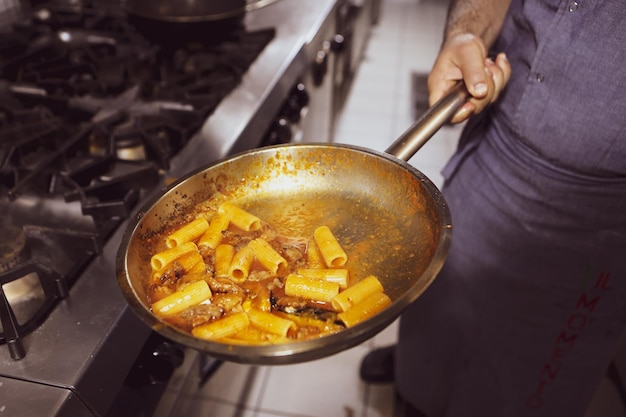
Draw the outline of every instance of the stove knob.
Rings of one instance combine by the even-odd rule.
[[[156,346],[152,353],[152,361],[150,361],[153,366],[150,370],[150,374],[155,381],[167,381],[178,367],[181,366],[184,360],[184,351],[178,346],[168,341],[163,341]]]
[[[284,118],[280,118],[275,124],[274,130],[275,134],[274,138],[275,144],[285,144],[290,142],[292,138],[291,124],[290,121]]]
[[[297,124],[301,118],[303,109],[307,107],[310,101],[309,93],[303,83],[298,83],[292,90],[281,114],[292,122]]]
[[[310,98],[309,94],[304,83],[299,83],[292,89],[292,95],[296,101],[299,105],[301,109],[309,105]]]
[[[288,119],[284,117],[280,117],[272,124],[269,130],[263,139],[260,145],[262,147],[266,146],[270,146],[289,143],[292,139],[292,128],[291,123]]]
[[[341,53],[345,48],[345,38],[344,36],[340,34],[336,34],[333,38],[331,45],[331,51],[335,53]]]
[[[329,54],[331,51],[331,43],[328,41],[324,41],[322,45],[322,49],[318,50],[312,68],[312,74],[313,84],[316,86],[320,86],[323,82],[325,76],[328,70],[328,64]]]
[[[182,348],[163,338],[158,336],[151,336],[148,340],[140,353],[134,365],[127,376],[126,384],[130,386],[138,387],[150,385],[154,385],[168,381],[174,372],[183,362],[185,354]]]

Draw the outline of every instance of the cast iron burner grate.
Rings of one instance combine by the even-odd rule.
[[[237,86],[248,68],[274,36],[274,28],[249,32],[241,24],[209,43],[187,38],[181,42],[156,43],[119,11],[82,5],[79,9],[50,3],[37,6],[31,14],[0,33],[0,210],[3,214],[0,233],[16,237],[3,243],[3,257],[0,261],[0,343],[7,344],[13,358],[21,359],[26,353],[21,339],[36,329],[60,300],[69,296],[71,286],[92,259],[99,254],[104,244],[150,188],[154,188],[170,165],[170,161],[189,141],[227,94]],[[30,290],[26,295],[20,293],[23,288]]]

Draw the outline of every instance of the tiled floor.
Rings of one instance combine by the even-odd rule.
[[[397,337],[395,323],[375,337],[358,346],[327,358],[301,364],[262,367],[225,363],[202,388],[197,388],[197,378],[191,377],[178,392],[167,392],[170,397],[179,396],[173,408],[158,411],[158,417],[364,417],[398,417],[394,411],[393,390],[388,386],[367,386],[358,379],[359,360],[372,348],[393,343]],[[363,62],[354,81],[351,92],[336,129],[336,142],[360,145],[382,151],[409,126],[413,119],[411,100],[411,76],[412,72],[427,73],[434,59],[440,43],[441,32],[447,6],[444,0],[384,0],[380,23],[373,29]],[[460,127],[444,127],[409,161],[439,186],[441,182],[440,169],[455,147]],[[624,417],[623,412],[614,388],[608,381],[603,381],[595,401],[586,417]]]

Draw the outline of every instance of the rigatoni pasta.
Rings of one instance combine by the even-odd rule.
[[[185,310],[190,307],[205,301],[210,298],[212,294],[208,284],[204,281],[198,281],[185,286],[184,288],[169,295],[152,304],[152,311],[159,316],[166,317],[175,315]]]
[[[198,251],[193,250],[189,252],[177,257],[172,261],[168,262],[163,268],[152,272],[152,278],[153,282],[157,282],[159,278],[166,274],[171,265],[172,262],[177,262],[179,268],[187,274],[195,273],[204,271],[206,268],[203,258]],[[164,257],[160,259],[163,261]],[[189,247],[193,249],[190,245]]]
[[[251,324],[263,331],[265,331],[279,336],[286,337],[289,331],[296,328],[295,324],[292,320],[272,314],[271,313],[255,309],[249,309],[247,314]]]
[[[304,276],[293,274],[286,276],[284,290],[286,295],[293,296],[318,301],[330,302],[335,297],[339,294],[339,285],[335,283],[313,278],[309,278]]]
[[[234,246],[227,244],[219,244],[215,249],[214,266],[215,264],[215,277],[227,277],[229,274],[230,268],[235,252]]]
[[[321,280],[329,282],[333,282],[338,284],[340,289],[346,289],[348,286],[349,274],[348,269],[337,269],[315,268],[308,268],[304,269],[298,269],[297,274],[308,278]]]
[[[359,303],[371,295],[378,292],[383,292],[383,287],[379,280],[375,276],[370,275],[344,291],[340,294],[337,294],[332,300],[333,307],[338,311],[345,311],[354,305]]]
[[[214,216],[209,225],[209,226],[201,236],[198,242],[198,247],[208,247],[214,249],[219,245],[223,237],[222,234],[229,226],[230,222],[227,216],[219,213]]]
[[[391,304],[390,298],[382,292],[377,292],[370,295],[366,298],[358,303],[353,305],[348,309],[338,314],[338,318],[348,327],[351,327],[371,317]]]
[[[308,268],[315,269],[325,268],[326,266],[325,262],[319,249],[316,243],[314,238],[311,238],[308,243],[307,258],[307,264]]]
[[[224,203],[218,208],[218,213],[227,217],[231,224],[245,231],[255,231],[260,229],[261,225],[261,220],[256,216],[231,203]]]
[[[387,307],[391,302],[379,280],[372,275],[363,278],[351,275],[347,254],[337,237],[327,225],[315,226],[310,236],[288,236],[280,234],[274,227],[248,211],[229,202],[198,214],[196,219],[165,235],[163,244],[166,248],[154,254],[151,259],[152,274],[147,279],[146,291],[154,314],[170,324],[190,333],[197,338],[232,344],[266,344],[283,343],[322,337],[358,324]]]
[[[228,272],[229,276],[235,283],[239,283],[244,282],[247,278],[249,274],[252,263],[254,260],[254,253],[253,249],[249,246],[244,246],[242,249],[235,253],[231,262]]]
[[[164,268],[173,261],[178,259],[184,255],[197,251],[197,247],[195,243],[191,242],[187,242],[172,248],[166,249],[153,255],[151,259],[151,267],[153,271],[158,271]]]
[[[222,338],[229,337],[246,328],[250,324],[247,314],[243,312],[237,312],[226,316],[218,320],[210,322],[194,327],[190,332],[196,337],[207,340],[218,340]]]
[[[208,221],[204,218],[200,217],[192,221],[186,225],[178,229],[170,235],[166,237],[166,245],[168,248],[172,248],[186,242],[194,241],[203,234],[209,227]]]
[[[327,267],[339,267],[345,265],[347,261],[347,255],[328,226],[319,226],[314,232],[314,238]]]
[[[251,247],[255,257],[265,268],[274,273],[276,273],[280,267],[287,268],[287,261],[265,240],[261,238],[253,239],[249,244],[249,247]]]

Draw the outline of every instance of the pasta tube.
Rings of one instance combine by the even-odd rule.
[[[293,274],[291,274],[286,277],[284,290],[286,295],[304,298],[316,301],[321,301],[330,302],[339,292],[339,284],[332,282],[328,282],[309,278]]]
[[[347,255],[328,226],[319,226],[314,232],[314,238],[327,267],[331,268],[343,266],[347,261]]]
[[[248,327],[249,323],[248,316],[243,312],[238,312],[226,316],[218,320],[214,321],[194,327],[190,332],[196,337],[206,340],[212,340],[224,338],[231,336]]]
[[[184,270],[188,272],[197,264],[201,262],[204,263],[204,259],[203,258],[198,251],[192,251],[178,258],[177,261],[183,268]]]
[[[249,274],[250,268],[254,259],[254,252],[249,246],[245,246],[235,254],[229,268],[229,277],[237,283],[241,283],[245,281]]]
[[[151,261],[151,266],[153,271],[158,271],[162,269],[170,263],[184,255],[197,250],[197,246],[192,242],[186,242],[178,246],[164,250],[152,256]]]
[[[245,231],[255,231],[261,229],[261,221],[259,218],[235,205],[227,202],[222,204],[218,209],[218,213],[226,216],[233,225]]]
[[[379,280],[374,276],[370,275],[357,283],[346,289],[333,298],[331,301],[333,308],[337,311],[346,311],[354,305],[359,303],[371,295],[375,293],[384,291],[383,287]]]
[[[287,267],[288,263],[286,259],[281,256],[266,240],[259,238],[250,242],[249,245],[252,249],[257,260],[267,269],[273,273],[276,274],[280,266]]]
[[[206,266],[202,257],[199,252],[193,251],[179,257],[175,259],[183,270],[187,273],[198,273],[206,271]],[[170,266],[168,263],[165,267],[157,271],[153,271],[152,276],[153,282],[157,282],[167,271]]]
[[[219,244],[215,249],[215,256],[214,260],[215,270],[215,277],[225,277],[229,275],[229,269],[235,253],[235,250],[233,246],[228,244]]]
[[[218,213],[214,216],[209,225],[207,229],[199,239],[198,244],[199,247],[209,247],[214,250],[220,243],[222,239],[222,234],[228,227],[230,222],[227,216]]]
[[[183,243],[196,240],[199,237],[208,229],[209,225],[208,221],[204,218],[200,217],[181,227],[166,237],[166,245],[169,249],[175,247]]]
[[[307,254],[307,264],[310,269],[316,268],[325,268],[326,265],[319,249],[314,239],[310,239],[309,241],[306,256]]]
[[[157,315],[163,317],[169,317],[177,314],[190,307],[198,304],[210,298],[212,295],[211,291],[206,281],[200,280],[189,284],[180,290],[169,295],[152,304],[152,311]]]
[[[313,279],[318,279],[330,282],[336,282],[341,289],[346,289],[348,285],[348,269],[299,269],[297,274]]]
[[[256,293],[254,297],[251,301],[251,306],[259,310],[268,312],[271,311],[272,306],[271,303],[271,293],[269,289],[262,287]]]
[[[317,328],[320,332],[320,336],[329,334],[336,333],[344,329],[344,326],[333,320],[322,320],[306,315],[291,314],[279,311],[273,313],[279,316],[287,318],[293,321],[299,327]]]
[[[262,311],[252,308],[247,313],[250,323],[254,326],[260,329],[279,336],[286,337],[289,330],[292,329],[296,329],[296,324],[292,321],[283,317],[279,317],[269,312]]]
[[[186,270],[188,274],[203,274],[207,272],[207,268],[205,262],[204,264],[204,260],[200,260],[202,261],[196,263],[190,268]]]
[[[391,304],[391,300],[384,292],[376,292],[371,295],[359,303],[354,305],[349,309],[337,315],[338,319],[348,327],[353,326],[371,317]]]
[[[282,343],[286,343],[290,341],[290,339],[273,334],[252,326],[249,326],[228,337],[219,339],[220,342],[238,345],[268,345]]]

